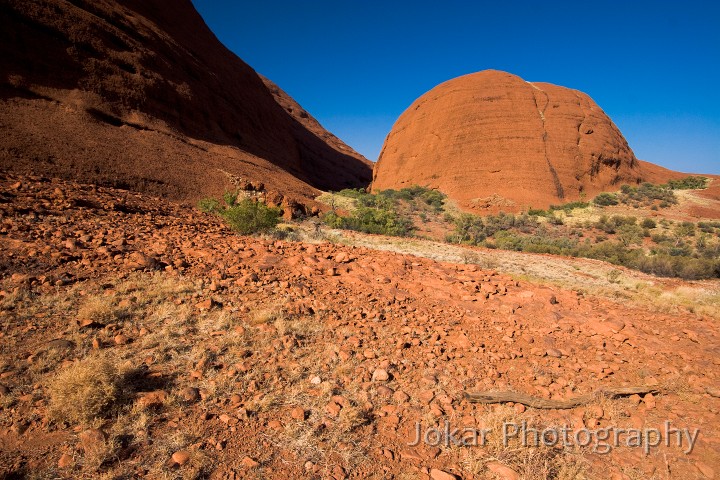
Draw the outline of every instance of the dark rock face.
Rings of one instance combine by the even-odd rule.
[[[304,201],[314,197],[316,190],[366,186],[371,178],[371,163],[331,134],[281,90],[263,78],[219,42],[188,0],[166,2],[161,0],[79,1],[53,0],[4,0],[0,1],[0,168],[28,171],[139,190],[179,200],[194,200],[203,196],[217,194],[238,181],[264,182],[268,189]]]

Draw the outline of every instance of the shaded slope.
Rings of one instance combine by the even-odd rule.
[[[265,187],[302,200],[312,198],[316,189],[334,189],[368,184],[371,163],[329,134],[309,116],[304,119],[299,111],[287,112],[257,73],[218,41],[188,0],[173,2],[124,0],[93,2],[54,0],[21,1],[5,0],[0,3],[0,126],[4,136],[0,143],[0,167],[23,171],[32,171],[146,191],[181,200],[193,200],[203,195],[216,194],[238,179],[264,183]]]

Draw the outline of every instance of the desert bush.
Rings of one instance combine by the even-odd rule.
[[[666,243],[671,241],[671,238],[664,234],[661,233],[657,234],[652,234],[650,238],[654,242],[658,244],[661,244]]]
[[[216,199],[210,198],[203,198],[198,203],[198,208],[202,211],[208,213],[217,213],[221,210],[220,206],[220,202]]]
[[[707,187],[708,180],[706,177],[696,176],[689,176],[682,179],[675,180],[671,180],[667,182],[668,187],[674,190],[691,189],[703,189]]]
[[[671,232],[672,237],[675,242],[675,246],[679,246],[684,240],[695,235],[695,224],[686,221],[678,224],[674,226]]]
[[[518,235],[513,232],[507,231],[502,231],[495,234],[493,238],[497,247],[502,249],[528,252],[533,253],[547,253],[561,255],[574,256],[577,240],[564,237],[555,238],[541,232],[533,235]]]
[[[348,216],[341,216],[334,212],[328,212],[323,218],[324,222],[333,228],[349,229],[366,233],[379,234],[394,236],[408,236],[413,230],[412,222],[408,219],[400,215],[393,210],[364,207],[360,207],[353,212]]]
[[[452,234],[448,236],[447,240],[456,243],[466,243],[476,245],[485,240],[487,236],[484,229],[484,223],[482,218],[473,214],[463,213],[454,219],[455,230]]]
[[[720,243],[717,239],[713,239],[707,234],[702,234],[697,236],[696,243],[696,249],[699,255],[705,258],[714,259],[720,259]]]
[[[426,204],[430,206],[439,214],[443,209],[446,197],[446,195],[439,191],[428,189],[422,193],[420,197]]]
[[[111,412],[122,400],[125,377],[112,360],[106,357],[93,356],[86,358],[59,371],[48,385],[49,400],[49,411],[54,418],[76,424],[87,424],[97,418],[105,416]]]
[[[548,222],[552,224],[553,225],[563,225],[564,223],[563,219],[553,214],[548,217]]]
[[[562,211],[569,212],[575,209],[587,208],[590,204],[588,202],[580,201],[573,201],[575,202],[570,202],[560,205],[551,205],[549,209],[551,211],[557,211],[561,210]]]
[[[231,207],[235,205],[237,201],[239,193],[236,191],[228,191],[223,194],[223,199],[226,204],[227,205]]]
[[[716,233],[716,229],[720,235],[720,221],[705,221],[697,223],[697,228],[703,232],[710,234]]]
[[[646,229],[653,229],[657,227],[657,226],[656,222],[652,219],[648,218],[646,218],[642,221],[641,226]]]
[[[426,205],[430,207],[437,213],[442,212],[446,195],[439,191],[416,185],[398,190],[391,189],[378,192],[376,196],[380,198],[389,200],[396,204],[398,200],[408,202],[411,208],[416,207],[418,202],[422,205]]]
[[[603,192],[596,196],[593,201],[596,205],[601,206],[608,206],[617,205],[619,202],[617,195],[612,193]]]
[[[633,216],[614,215],[609,219],[615,226],[619,227],[623,225],[637,225],[637,218]]]
[[[527,215],[532,216],[536,216],[545,217],[549,215],[549,212],[545,210],[541,209],[528,208]]]
[[[599,218],[599,220],[595,223],[594,227],[603,231],[609,234],[613,234],[617,232],[618,228],[624,225],[635,225],[637,222],[637,218],[632,216],[627,216],[615,215],[611,217],[606,217],[608,216],[604,215]]]
[[[623,245],[628,246],[641,243],[644,235],[644,231],[640,226],[633,224],[624,224],[619,227],[617,231],[618,237],[623,244]]]
[[[659,255],[646,256],[636,259],[632,267],[644,272],[662,276],[677,277],[690,280],[694,280],[720,277],[720,261],[702,258],[693,258],[685,256],[675,256],[664,254],[657,254]]]
[[[635,187],[628,185],[623,185],[617,198],[623,203],[637,207],[644,206],[658,206],[659,201],[659,208],[666,208],[677,203],[677,199],[671,188],[667,185],[658,185],[646,182]]]
[[[220,214],[228,223],[231,228],[239,233],[246,235],[255,233],[271,231],[280,221],[281,209],[270,207],[261,202],[251,200],[246,198],[220,212]]]
[[[338,195],[344,196],[349,198],[360,199],[369,195],[371,195],[363,188],[359,188],[355,189],[344,189],[337,192]]]

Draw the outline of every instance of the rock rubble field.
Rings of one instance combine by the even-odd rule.
[[[420,257],[326,242],[297,242],[235,235],[214,216],[138,193],[33,176],[1,174],[0,193],[0,476],[17,479],[32,474],[44,478],[387,478],[460,479],[611,478],[615,479],[716,478],[720,473],[720,342],[717,319],[683,310],[673,314],[617,302],[578,291],[533,283],[475,265],[439,262]],[[662,438],[628,445],[626,433],[605,453],[595,445],[544,445],[514,437],[501,445],[509,424],[541,430],[595,433],[657,429]],[[607,388],[646,385],[658,393],[608,399],[598,394],[591,403],[570,409],[540,410],[519,403],[479,404],[467,402],[464,392],[511,391],[545,399],[569,399]],[[443,431],[486,431],[482,445],[460,445]],[[691,433],[699,429],[690,453],[688,437],[666,437],[666,426]]]

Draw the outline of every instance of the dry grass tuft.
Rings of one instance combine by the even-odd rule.
[[[488,475],[487,464],[491,462],[498,462],[512,469],[519,474],[520,478],[527,480],[576,480],[587,479],[586,468],[581,452],[574,452],[557,449],[543,444],[535,445],[531,442],[524,445],[520,436],[511,438],[505,445],[501,432],[505,423],[517,425],[527,422],[528,428],[535,428],[541,430],[548,426],[543,424],[541,415],[530,411],[518,415],[510,406],[502,405],[488,408],[485,414],[478,418],[483,427],[491,432],[482,447],[452,448],[464,470],[474,475]]]
[[[282,310],[278,307],[271,307],[269,308],[261,309],[254,312],[250,318],[248,324],[255,326],[274,322],[277,320],[282,318]]]
[[[125,309],[118,307],[115,303],[113,298],[105,296],[91,296],[84,301],[78,311],[78,319],[92,321],[104,324],[116,322],[126,317],[128,312]]]
[[[98,418],[106,415],[121,401],[123,393],[124,374],[113,361],[106,357],[93,356],[88,357],[61,370],[49,383],[48,388],[50,400],[49,407],[52,418],[72,423],[87,424]]]

